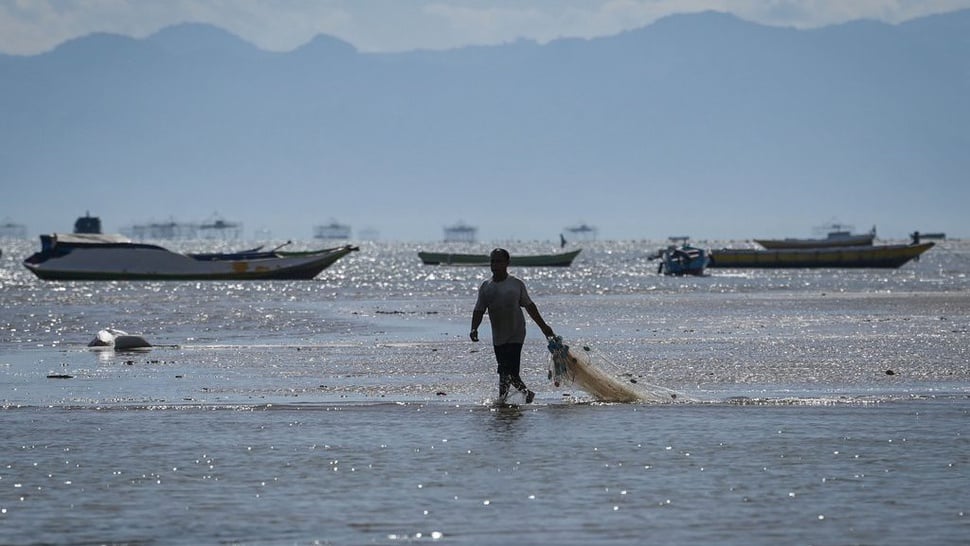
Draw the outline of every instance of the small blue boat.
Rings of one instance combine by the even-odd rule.
[[[692,275],[703,275],[706,268],[710,262],[710,257],[708,251],[685,243],[680,245],[671,245],[661,251],[659,257],[661,261],[657,272],[673,276]]]

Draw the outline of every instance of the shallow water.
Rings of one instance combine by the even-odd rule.
[[[38,409],[5,411],[5,428],[17,433],[0,451],[6,464],[1,477],[4,535],[17,543],[100,542],[386,543],[438,538],[449,543],[620,544],[665,541],[741,544],[813,543],[817,544],[962,543],[970,530],[967,514],[968,406],[964,398],[864,405],[753,406],[728,404],[655,406],[554,404],[518,409],[493,409],[479,405],[405,404],[296,405],[214,409]]]
[[[534,326],[524,352],[526,382],[538,393],[535,404],[516,408],[492,408],[496,379],[489,341],[473,345],[466,337],[476,286],[488,272],[481,269],[421,266],[415,244],[368,244],[310,282],[202,283],[44,283],[18,264],[34,248],[31,241],[4,241],[0,267],[0,410],[6,441],[0,444],[0,543],[301,543],[624,544],[682,541],[724,544],[844,544],[963,543],[969,534],[970,423],[970,244],[949,240],[900,270],[713,271],[706,278],[662,278],[646,257],[656,242],[593,242],[570,269],[520,270],[546,319],[569,344],[590,346],[616,373],[681,394],[667,404],[598,404],[580,391],[556,389],[544,378],[549,355]],[[99,329],[110,326],[143,335],[157,346],[146,352],[119,353],[85,347]],[[555,250],[531,242],[521,252]],[[208,249],[193,241],[185,250]]]

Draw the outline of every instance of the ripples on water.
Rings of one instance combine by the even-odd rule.
[[[43,283],[19,264],[37,244],[4,241],[0,267],[0,371],[6,441],[0,447],[0,543],[393,543],[397,542],[619,544],[679,541],[726,544],[815,544],[962,543],[970,532],[966,512],[970,354],[970,244],[948,240],[899,270],[713,270],[704,278],[662,278],[647,256],[659,242],[595,242],[567,269],[519,269],[546,318],[568,342],[590,345],[631,377],[684,392],[695,404],[599,405],[579,393],[554,390],[544,378],[548,355],[533,326],[525,351],[526,381],[540,392],[534,407],[495,410],[487,403],[496,387],[490,347],[466,341],[476,285],[488,274],[485,269],[422,266],[415,255],[420,245],[369,242],[312,281],[233,283]],[[144,335],[159,346],[146,353],[95,352],[84,347],[98,329],[111,326]],[[505,245],[522,253],[555,251],[545,244]],[[198,242],[181,244],[183,251],[212,250]]]
[[[402,404],[171,411],[105,410],[7,411],[4,424],[18,433],[0,448],[6,466],[0,471],[0,504],[5,535],[15,543],[94,542],[394,543],[441,539],[459,544],[619,544],[665,542],[744,544],[811,543],[815,544],[962,543],[966,536],[967,409],[943,402],[912,407],[896,404],[877,408],[581,405],[561,405],[524,409]]]

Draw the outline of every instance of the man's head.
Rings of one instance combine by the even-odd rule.
[[[510,255],[507,250],[500,248],[494,248],[490,254],[490,266],[494,278],[501,279],[507,275],[507,271],[510,261]]]

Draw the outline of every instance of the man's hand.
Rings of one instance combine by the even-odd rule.
[[[477,329],[472,329],[469,335],[469,336],[472,342],[478,342],[479,340],[478,333]]]

